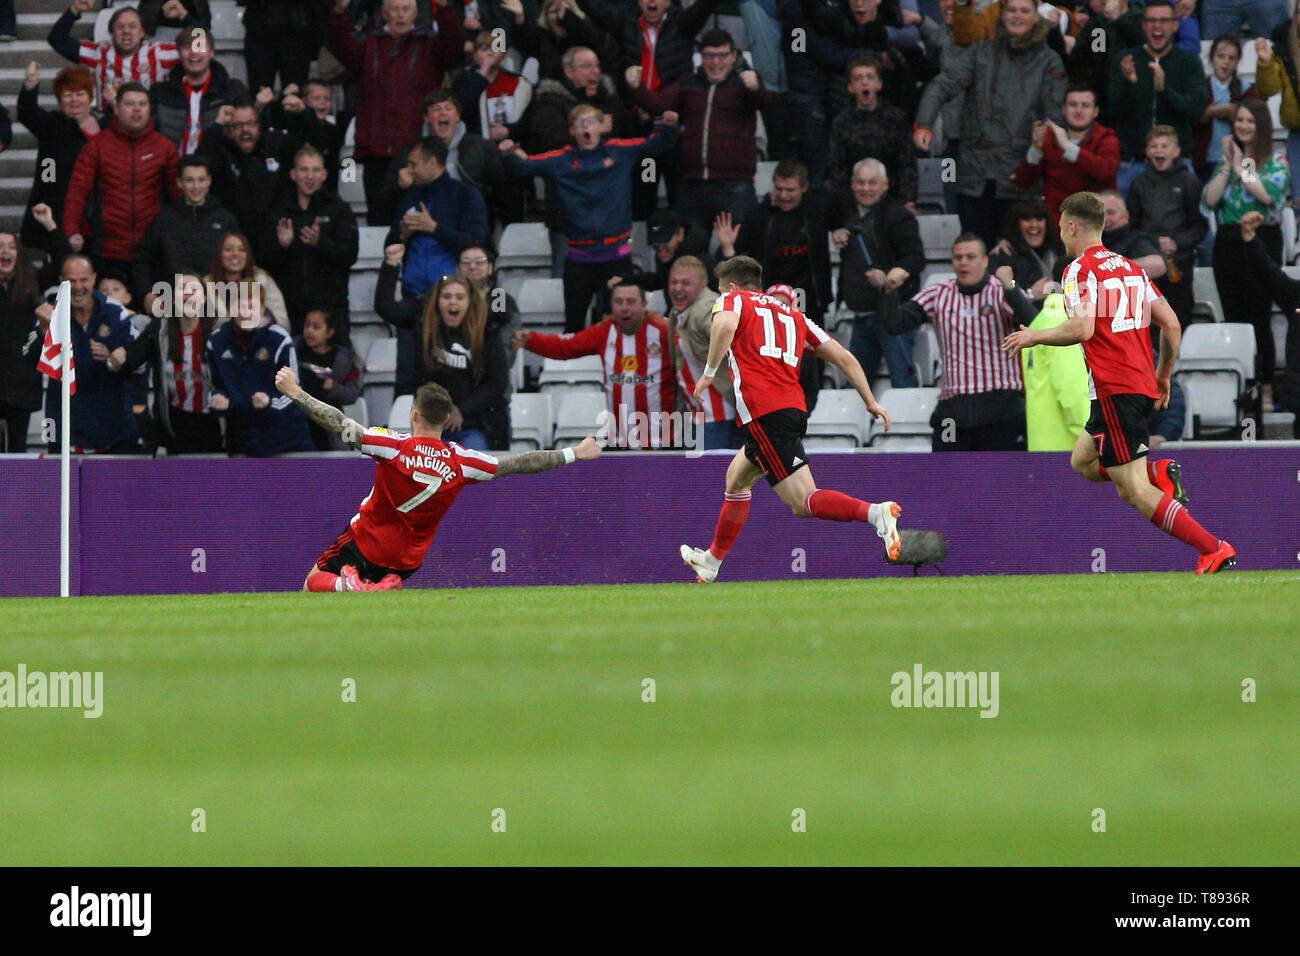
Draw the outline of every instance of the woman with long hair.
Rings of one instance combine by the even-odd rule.
[[[209,273],[205,278],[209,282],[234,283],[246,284],[255,282],[261,284],[261,299],[277,324],[289,331],[290,323],[283,294],[272,277],[255,263],[252,247],[247,237],[240,233],[231,231],[223,234],[220,240]]]
[[[1223,155],[1202,194],[1206,206],[1215,212],[1217,227],[1213,250],[1213,268],[1226,322],[1251,323],[1256,333],[1256,377],[1264,388],[1265,410],[1272,410],[1271,384],[1277,356],[1271,329],[1271,302],[1267,288],[1261,283],[1242,282],[1242,277],[1250,274],[1245,247],[1241,238],[1240,221],[1247,212],[1261,212],[1264,224],[1259,227],[1257,236],[1274,262],[1280,263],[1283,243],[1280,223],[1290,185],[1290,171],[1285,159],[1274,151],[1272,120],[1266,103],[1250,97],[1239,103],[1233,118],[1232,133],[1221,140]]]
[[[219,419],[211,410],[212,380],[206,348],[217,322],[214,309],[210,308],[203,281],[198,275],[186,273],[179,276],[179,285],[171,287],[165,301],[155,301],[155,316],[128,351],[127,368],[135,368],[147,361],[152,368],[155,419],[159,429],[159,443],[167,449],[169,455],[194,454],[221,454],[224,449]]]
[[[396,269],[389,267],[382,271],[376,293],[376,310],[381,317],[399,328],[415,328],[414,386],[432,381],[446,388],[455,402],[443,438],[469,447],[502,449],[509,441],[506,411],[509,371],[505,345],[497,329],[489,327],[487,303],[475,282],[460,274],[443,276],[427,295],[418,299],[395,300]]]
[[[5,424],[6,441],[2,451],[18,453],[27,451],[27,434],[31,413],[40,409],[42,402],[42,378],[36,370],[36,356],[44,343],[34,311],[42,302],[35,271],[19,238],[11,233],[0,233],[0,418]]]

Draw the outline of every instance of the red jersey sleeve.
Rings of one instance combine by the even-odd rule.
[[[560,335],[535,332],[530,334],[526,347],[529,351],[547,358],[560,359],[569,359],[589,355],[600,354],[604,351],[610,320],[605,320],[576,333],[564,334]]]
[[[490,480],[496,475],[499,465],[499,460],[493,456],[482,452],[464,447],[453,442],[449,444],[455,456],[457,464],[464,479],[468,482],[480,483]]]
[[[360,450],[363,454],[381,460],[391,460],[397,456],[404,440],[410,437],[407,433],[393,432],[383,427],[371,427],[365,429],[363,433],[363,441]]]

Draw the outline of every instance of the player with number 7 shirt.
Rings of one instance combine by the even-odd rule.
[[[746,442],[728,467],[723,504],[709,549],[680,546],[681,558],[702,583],[712,582],[748,518],[753,486],[762,475],[797,516],[846,522],[859,521],[871,524],[885,544],[886,555],[896,560],[902,548],[896,522],[902,508],[894,501],[870,503],[837,491],[816,488],[803,445],[808,417],[799,369],[807,351],[838,366],[862,398],[869,413],[890,427],[889,413],[876,401],[861,365],[852,354],[796,308],[762,291],[762,268],[756,260],[739,255],[716,266],[715,275],[722,293],[714,307],[707,364],[694,389],[698,400],[710,386],[724,357],[729,360],[739,427]]]
[[[1168,407],[1171,376],[1181,340],[1181,327],[1174,311],[1141,267],[1101,245],[1105,216],[1102,197],[1089,191],[1070,195],[1061,205],[1060,235],[1072,260],[1062,278],[1068,321],[1049,330],[1023,327],[1004,338],[1004,349],[1012,355],[1032,345],[1070,346],[1081,343],[1090,373],[1092,413],[1072,452],[1071,466],[1088,481],[1115,483],[1121,498],[1165,532],[1200,551],[1195,573],[1211,574],[1235,565],[1236,550],[1231,545],[1208,532],[1188,514],[1179,465],[1171,460],[1148,461],[1149,419],[1153,409]],[[1161,330],[1158,368],[1153,364],[1149,327],[1154,322]]]
[[[375,484],[346,529],[322,555],[308,574],[302,589],[310,592],[401,590],[403,581],[420,568],[444,514],[466,486],[513,474],[538,473],[580,460],[592,460],[600,455],[594,436],[587,436],[579,445],[562,449],[526,452],[501,459],[442,439],[442,433],[454,406],[448,391],[434,383],[421,384],[413,399],[409,434],[376,427],[365,428],[336,409],[311,397],[299,386],[294,372],[285,366],[276,373],[275,387],[325,430],[341,435],[347,444],[376,460]]]

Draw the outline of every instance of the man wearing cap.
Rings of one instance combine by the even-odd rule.
[[[243,82],[231,77],[223,66],[214,60],[214,42],[211,34],[200,27],[189,27],[176,37],[180,60],[165,81],[153,85],[149,90],[157,130],[174,143],[181,157],[195,152],[209,127],[215,123],[221,109],[249,96]]]
[[[708,285],[715,259],[708,252],[711,234],[696,224],[683,221],[672,209],[657,209],[647,220],[648,242],[655,254],[655,264],[654,271],[634,273],[631,280],[648,291],[668,288],[670,272],[674,264],[680,257],[691,256],[701,261],[706,271],[705,281]],[[620,278],[616,277],[608,282],[611,289]]]

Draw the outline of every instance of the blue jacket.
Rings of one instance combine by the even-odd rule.
[[[418,296],[431,288],[443,275],[457,273],[459,253],[464,244],[471,240],[483,240],[489,237],[487,207],[479,189],[444,174],[427,186],[414,186],[405,193],[385,244],[401,243],[400,230],[402,216],[422,203],[437,225],[436,233],[416,233],[407,241],[402,280],[404,294]]]
[[[573,144],[524,159],[509,153],[504,158],[507,171],[517,177],[540,175],[549,176],[555,185],[564,219],[563,231],[570,244],[570,255],[629,242],[632,224],[632,170],[645,157],[660,155],[672,147],[678,136],[677,126],[665,127],[645,138],[611,138],[603,140],[593,150],[581,151]]]
[[[131,321],[125,310],[95,290],[93,309],[90,320],[84,328],[75,318],[71,322],[76,389],[71,398],[71,445],[88,449],[108,449],[125,443],[137,445],[139,437],[128,393],[131,374],[124,371],[110,371],[105,361],[96,361],[92,356],[91,341],[100,341],[109,351],[130,346],[134,339]],[[61,382],[50,379],[47,385],[46,414],[58,423],[61,419]]]
[[[245,350],[237,341],[233,322],[228,321],[211,334],[206,347],[214,394],[224,395],[231,404],[226,414],[235,452],[254,457],[267,457],[288,452],[316,450],[308,429],[306,416],[295,404],[276,389],[274,380],[277,370],[286,365],[298,373],[296,354],[288,331],[273,323],[252,331]],[[254,408],[251,397],[258,392],[266,393],[272,402],[265,409]]]

